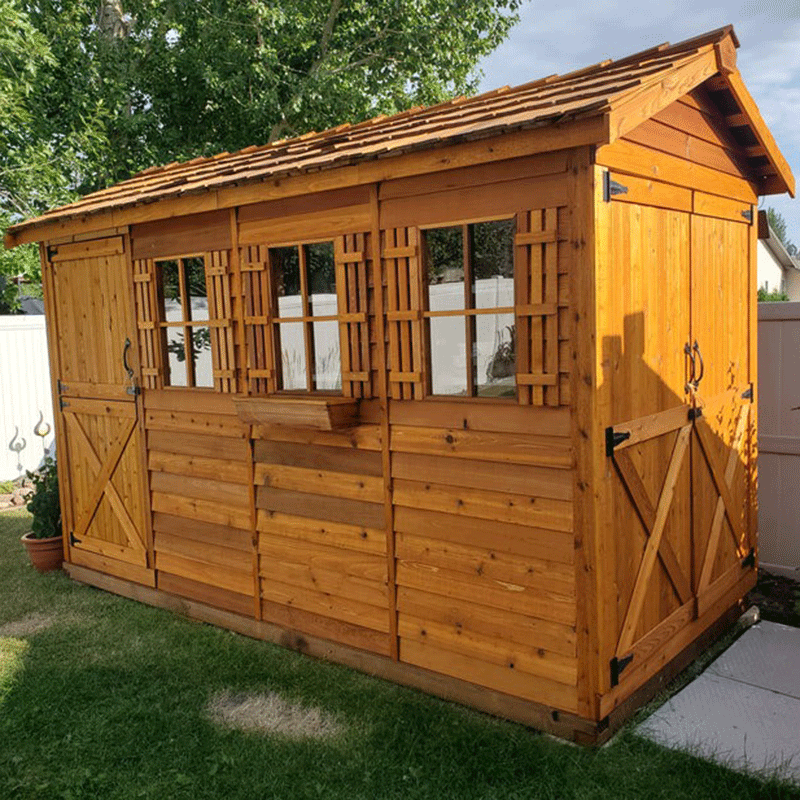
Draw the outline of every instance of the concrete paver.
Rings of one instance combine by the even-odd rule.
[[[674,696],[638,727],[641,734],[668,747],[685,750],[738,770],[766,775],[773,774],[800,784],[800,629],[762,621],[747,631],[701,675]]]

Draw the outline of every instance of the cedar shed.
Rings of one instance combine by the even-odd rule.
[[[9,229],[5,245],[40,241],[57,429],[66,568],[74,579],[344,664],[584,743],[600,742],[729,623],[756,577],[756,205],[761,194],[794,193],[794,179],[736,69],[736,33],[728,27],[673,46],[667,45],[568,74],[232,153],[159,167]]]

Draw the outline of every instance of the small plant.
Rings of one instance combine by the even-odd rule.
[[[769,292],[765,286],[758,289],[758,302],[784,302],[790,299],[787,293],[782,291],[779,289],[774,289]]]
[[[56,460],[46,456],[43,466],[36,472],[26,472],[33,483],[33,493],[27,503],[27,508],[33,516],[31,538],[40,539],[61,536],[61,514]]]
[[[14,489],[14,482],[10,480],[5,481],[0,481],[0,494],[11,494]]]

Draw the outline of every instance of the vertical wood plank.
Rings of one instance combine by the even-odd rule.
[[[126,470],[122,473],[128,476],[130,481],[128,490],[135,499],[134,519],[140,519],[144,526],[146,558],[146,566],[152,570],[154,562],[154,540],[150,496],[149,473],[147,463],[146,438],[144,426],[145,416],[143,395],[140,391],[136,396],[136,428],[129,442],[128,451],[136,462],[135,468]],[[125,273],[126,279],[123,284],[128,290],[129,296],[128,309],[128,330],[135,330],[135,312],[132,249],[130,232],[126,231],[123,238],[125,254]],[[140,373],[141,357],[138,351],[135,355],[135,361],[132,365],[136,371]],[[138,375],[137,385],[141,384],[141,375]]]
[[[599,176],[588,147],[572,151],[568,162],[571,245],[572,258],[569,265],[571,302],[573,309],[570,337],[573,366],[570,377],[570,388],[573,405],[572,434],[576,457],[574,504],[578,663],[578,711],[582,715],[595,720],[599,713],[598,695],[605,689],[602,668],[615,627],[609,624],[607,604],[601,605],[601,592],[613,573],[603,574],[606,555],[600,529],[608,476],[599,433],[601,425],[598,415],[598,383],[602,380],[600,346],[603,321],[603,297],[607,281],[600,273],[608,267],[605,250],[608,220],[607,210],[597,204]]]
[[[544,245],[544,283],[543,302],[549,304],[558,304],[558,243],[557,239]],[[545,373],[558,376],[559,372],[558,353],[558,313],[556,309],[556,313],[547,315],[545,319],[545,325],[544,336],[545,340],[544,369]],[[558,382],[554,385],[544,387],[544,403],[549,406],[558,406],[560,402]],[[545,209],[544,216],[544,230],[556,233],[558,229],[557,212],[556,208]]]
[[[381,263],[379,242],[381,237],[380,218],[380,207],[377,186],[370,186],[371,241],[374,243],[372,264],[373,282],[376,288],[375,297],[375,322],[378,342],[377,357],[378,376],[376,389],[378,394],[380,409],[382,472],[384,495],[384,528],[386,536],[387,582],[387,596],[389,620],[390,654],[395,661],[399,660],[395,542],[393,496],[391,476],[391,431],[389,421],[389,396],[390,392],[386,342],[384,298],[383,292],[378,290],[382,284],[382,276],[385,268]]]
[[[515,245],[515,301],[518,306],[530,304],[529,290],[530,282],[530,247],[526,245]],[[516,313],[516,345],[517,371],[522,374],[527,374],[531,371],[530,348],[531,334],[530,315]],[[530,212],[525,211],[517,213],[517,233],[530,233]],[[523,405],[531,404],[531,386],[517,386],[518,402]]]

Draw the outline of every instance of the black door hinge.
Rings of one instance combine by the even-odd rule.
[[[688,416],[689,422],[699,418],[703,416],[703,410],[699,406],[695,408],[690,408],[688,412]]]
[[[741,564],[742,568],[747,568],[755,566],[755,550],[751,547],[748,553],[742,561]]]
[[[73,531],[70,531],[69,541],[71,546],[74,546],[81,543],[81,540],[76,538]]]
[[[620,659],[616,657],[612,658],[610,662],[610,668],[611,686],[614,687],[619,684],[619,676],[630,663],[633,659],[633,654],[630,654]]]
[[[753,397],[753,387],[751,383],[750,387],[741,394],[741,398],[743,399],[747,399],[752,401]]]
[[[67,407],[69,407],[70,403],[66,400],[63,397],[59,396],[59,402],[60,410],[63,410],[62,411]]]
[[[741,216],[745,219],[752,224],[753,220],[753,214],[752,209],[741,210]]]
[[[615,448],[624,441],[630,438],[631,434],[627,431],[614,431],[613,425],[606,428],[606,456],[611,457]]]
[[[57,247],[52,245],[47,247],[46,253],[48,261],[52,262],[58,251]]]
[[[604,202],[610,202],[612,196],[622,194],[628,194],[628,187],[618,182],[611,179],[609,170],[603,173],[603,198]]]

